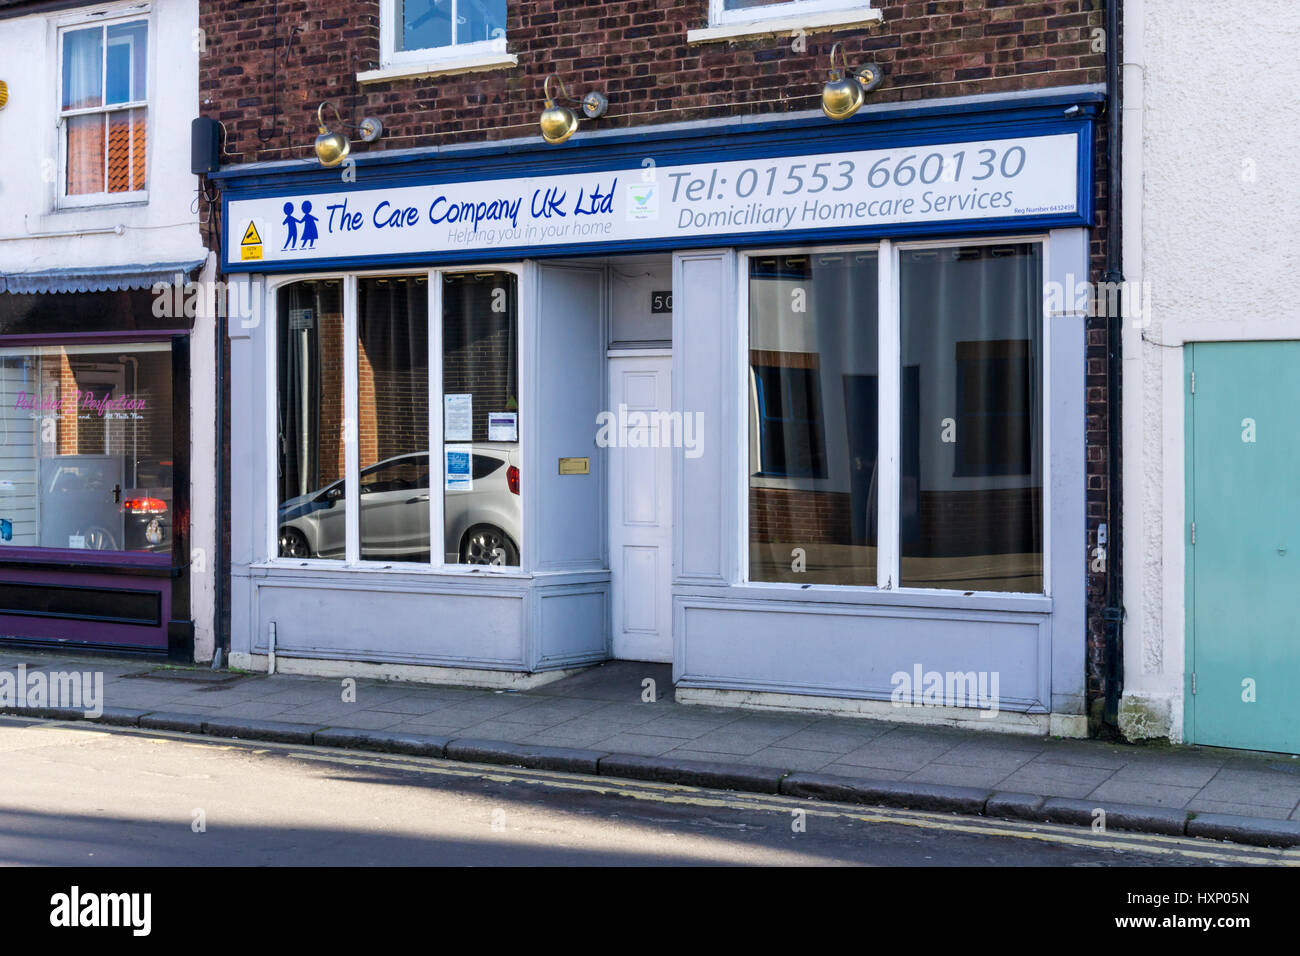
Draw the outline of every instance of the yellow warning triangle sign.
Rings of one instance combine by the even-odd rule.
[[[250,221],[241,241],[241,246],[258,245],[262,244],[262,240],[253,222]]]

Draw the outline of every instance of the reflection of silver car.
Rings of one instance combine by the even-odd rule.
[[[445,558],[448,563],[519,565],[520,517],[518,443],[473,444],[470,488],[444,491]],[[389,458],[361,471],[360,497],[361,555],[363,560],[430,561],[429,514],[430,472],[428,454],[417,453]],[[317,491],[285,501],[280,508],[279,552],[282,557],[342,558],[345,554],[346,516],[344,481],[339,480]]]

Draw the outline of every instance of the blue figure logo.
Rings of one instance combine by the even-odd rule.
[[[302,248],[313,249],[318,236],[317,223],[319,218],[311,214],[312,204],[309,200],[304,200],[301,207],[302,211],[301,221],[302,227]]]
[[[287,227],[286,241],[282,249],[296,249],[298,240],[298,226],[299,220],[294,217],[294,204],[290,202],[286,202],[283,207],[285,218],[283,222]]]
[[[301,205],[301,218],[294,218],[294,203],[286,202],[283,207],[285,217],[283,221],[287,228],[286,240],[282,250],[313,249],[318,238],[318,218],[312,214],[312,202],[305,199]],[[301,241],[298,230],[299,224],[302,226]]]
[[[12,541],[13,529],[11,519],[0,519],[0,540],[7,542]]]

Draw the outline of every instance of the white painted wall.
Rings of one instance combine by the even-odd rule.
[[[198,110],[198,0],[153,0],[148,2],[108,3],[0,20],[0,76],[9,86],[9,101],[0,118],[0,260],[0,274],[76,268],[91,270],[102,267],[205,260],[198,215],[193,206],[198,183],[189,168],[189,127]],[[148,150],[146,174],[148,201],[61,209],[58,202],[60,150],[58,33],[61,27],[80,22],[99,22],[124,14],[148,17]],[[215,526],[215,318],[201,315],[195,319],[191,349],[192,483],[191,535],[196,555],[191,584],[196,660],[210,659],[213,645]],[[215,260],[203,272],[199,280],[214,278]]]
[[[1181,0],[1126,0],[1124,50],[1124,273],[1129,282],[1149,282],[1152,314],[1148,323],[1126,320],[1123,343],[1124,591],[1124,692],[1120,725],[1129,736],[1182,738],[1185,644],[1183,343],[1198,341],[1300,339],[1300,311],[1293,289],[1300,269],[1294,234],[1300,217],[1300,118],[1293,109],[1294,91],[1300,83],[1300,22],[1294,0],[1233,0],[1205,12]]]
[[[220,461],[216,440],[217,430],[215,399],[217,386],[216,359],[218,317],[214,315],[216,298],[203,297],[193,325],[190,343],[191,445],[191,516],[190,612],[195,627],[194,656],[196,661],[211,661],[215,646],[216,628],[215,615],[218,562],[216,476]],[[197,280],[205,286],[216,281],[217,255],[210,252]]]
[[[0,273],[201,259],[205,257],[195,212],[190,211],[198,181],[189,173],[189,125],[198,112],[198,53],[194,51],[198,17],[198,0],[153,0],[149,3],[113,3],[0,20],[0,77],[9,85],[9,103],[0,113],[0,154],[6,158],[0,173]],[[57,209],[56,196],[59,160],[58,95],[59,84],[58,29],[79,20],[103,20],[90,15],[100,10],[112,15],[144,9],[150,22],[148,62],[149,117],[147,171],[149,202],[74,209]],[[122,226],[121,234],[29,238],[27,234],[116,228]]]

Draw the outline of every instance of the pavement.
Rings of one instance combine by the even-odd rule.
[[[1300,846],[1300,757],[1210,748],[1035,737],[875,720],[677,704],[668,665],[614,661],[531,691],[505,691],[356,679],[351,696],[340,678],[253,674],[72,653],[11,649],[0,652],[0,672],[92,671],[103,675],[102,723],[222,737],[327,746],[889,807],[1217,839],[1262,846]],[[13,705],[2,712],[49,719],[84,719],[79,709]],[[647,700],[646,679],[653,680],[657,699]]]

